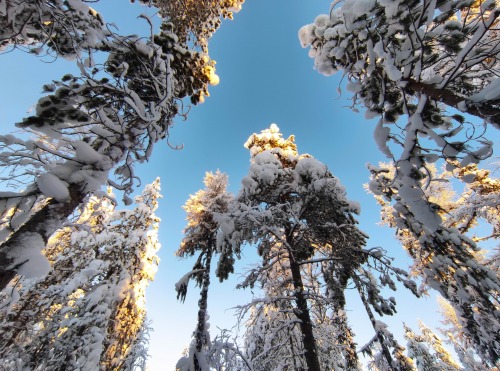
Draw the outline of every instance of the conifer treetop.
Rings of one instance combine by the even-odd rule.
[[[262,130],[260,134],[253,133],[244,144],[245,148],[249,149],[252,159],[253,160],[257,154],[269,150],[273,153],[278,155],[280,159],[297,160],[298,156],[297,148],[294,135],[289,136],[287,139],[284,139],[278,126],[273,122],[268,129]]]

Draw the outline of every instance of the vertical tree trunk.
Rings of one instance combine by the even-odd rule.
[[[304,295],[304,290],[302,278],[300,270],[300,266],[297,261],[296,261],[290,248],[293,247],[293,243],[292,238],[287,236],[289,263],[290,261],[290,267],[294,289],[295,302],[297,306],[296,313],[297,316],[300,321],[300,328],[302,333],[306,364],[309,371],[320,371],[320,366],[317,352],[316,343],[313,332],[313,328],[307,303],[307,301]]]
[[[208,340],[206,336],[206,315],[208,303],[208,291],[210,283],[210,268],[211,264],[212,250],[209,248],[206,254],[205,269],[203,273],[202,282],[200,297],[198,304],[199,305],[197,326],[195,331],[195,335],[196,353],[194,358],[195,368],[196,371],[203,371],[199,364],[198,357],[202,353],[203,347],[207,345]]]

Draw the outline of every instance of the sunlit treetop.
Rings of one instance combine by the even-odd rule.
[[[179,37],[179,41],[184,44],[191,43],[202,48],[206,53],[208,50],[208,40],[218,28],[220,26],[222,17],[232,19],[234,12],[238,12],[241,8],[244,0],[181,0],[177,1],[159,0],[140,0],[140,2],[152,5],[158,8],[160,16],[173,24],[175,33]]]
[[[269,150],[278,156],[282,162],[297,161],[299,156],[298,153],[294,135],[292,135],[285,139],[283,137],[278,126],[274,123],[269,127],[271,128],[263,130],[260,134],[253,133],[244,144],[245,148],[249,149],[252,160],[253,161],[256,155],[265,151]]]
[[[203,56],[200,64],[195,70],[198,78],[206,82],[204,88],[191,95],[191,101],[193,104],[204,103],[205,96],[209,96],[208,85],[216,86],[219,82],[219,77],[215,72],[215,66],[216,62],[209,57],[208,50],[208,41],[219,27],[223,18],[233,19],[233,13],[240,10],[244,0],[184,0],[176,1],[154,0],[140,0],[140,2],[157,7],[160,15],[164,21],[162,29],[167,32],[174,32],[177,39],[177,43],[183,47],[190,49],[192,48],[201,50]]]
[[[193,195],[191,195],[183,207],[187,214],[186,218],[188,222],[187,228],[195,228],[197,225],[202,224],[206,227],[210,224],[212,224],[212,229],[217,229],[216,225],[211,216],[213,213],[222,212],[227,208],[227,204],[229,201],[229,196],[226,190],[228,178],[227,174],[218,171],[215,173],[207,172],[204,179],[205,189],[200,190]],[[184,253],[182,249],[180,250]]]

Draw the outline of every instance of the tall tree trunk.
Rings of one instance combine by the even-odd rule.
[[[11,266],[14,262],[12,255],[20,248],[30,242],[25,239],[29,236],[37,235],[41,237],[46,244],[51,235],[60,228],[67,219],[84,200],[86,193],[81,191],[81,185],[74,184],[69,187],[70,198],[68,202],[62,203],[58,202],[53,199],[48,202],[44,207],[37,212],[23,225],[11,235],[11,237],[0,246],[0,291],[4,289],[15,276],[17,271],[25,262],[21,262],[15,266]]]
[[[212,254],[212,251],[209,247],[206,256],[205,265],[205,269],[203,273],[201,290],[200,297],[198,304],[199,308],[198,313],[198,319],[197,326],[195,332],[196,353],[194,358],[195,368],[196,371],[203,371],[199,364],[198,357],[201,353],[204,346],[206,346],[208,342],[206,328],[206,317],[208,302],[208,291],[210,283],[210,270]]]
[[[300,322],[300,327],[303,338],[303,344],[305,352],[305,358],[308,370],[311,371],[320,371],[320,365],[314,336],[312,323],[306,299],[304,295],[304,291],[303,282],[300,270],[300,266],[293,256],[293,252],[289,249],[293,248],[293,243],[292,238],[288,234],[287,238],[290,267],[294,289],[295,302],[297,307],[295,312]]]

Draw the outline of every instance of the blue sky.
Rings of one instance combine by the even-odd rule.
[[[138,169],[144,185],[161,176],[163,198],[157,213],[160,218],[161,265],[155,281],[148,291],[148,312],[154,328],[150,343],[151,359],[150,366],[152,371],[173,369],[195,326],[198,296],[198,288],[190,286],[185,304],[176,301],[174,283],[191,268],[193,260],[180,261],[173,255],[180,243],[185,222],[185,214],[181,207],[190,195],[203,187],[204,172],[219,169],[229,175],[230,191],[237,192],[242,178],[248,171],[249,155],[243,144],[250,135],[276,123],[285,137],[294,133],[300,153],[309,153],[327,165],[347,189],[348,197],[361,203],[360,228],[370,235],[368,247],[382,246],[397,258],[397,265],[406,267],[409,261],[392,236],[394,232],[377,226],[379,209],[372,196],[366,194],[363,187],[369,176],[365,163],[385,160],[373,141],[374,123],[349,110],[349,93],[345,90],[340,97],[337,91],[341,76],[325,77],[313,70],[313,61],[300,46],[297,36],[298,29],[329,9],[330,1],[308,0],[248,0],[233,21],[225,21],[210,43],[210,56],[217,61],[217,73],[221,79],[219,86],[209,88],[211,95],[203,105],[192,107],[187,121],[178,120],[170,135],[169,143],[157,143],[151,162]],[[0,94],[0,112],[4,133],[14,130],[14,125],[39,98],[42,85],[76,69],[66,61],[48,62],[17,51],[1,57],[2,87]],[[214,278],[210,289],[209,308],[212,336],[217,333],[217,327],[231,328],[236,321],[230,308],[249,300],[251,294],[234,289],[239,277],[236,273],[227,283],[219,284]],[[409,295],[397,292],[399,317],[391,322],[393,331],[400,334],[403,321],[416,329],[416,318],[421,318],[429,325],[436,324],[435,301],[433,297],[416,302]],[[134,18],[145,8],[115,0],[96,4],[105,20],[115,22],[122,32],[147,32],[145,22]],[[373,335],[359,302],[353,299],[348,306],[352,325],[360,346]],[[244,259],[237,263],[237,272],[257,259],[250,246],[244,252]],[[170,146],[184,146],[182,150],[173,150]]]

